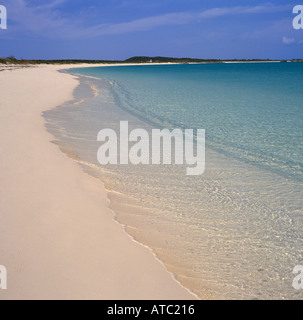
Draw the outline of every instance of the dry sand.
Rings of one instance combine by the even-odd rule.
[[[154,256],[150,250],[133,241],[113,219],[113,213],[108,207],[107,192],[100,181],[84,173],[78,165],[60,151],[51,141],[53,137],[46,131],[41,113],[58,105],[72,98],[72,93],[78,82],[74,76],[57,72],[62,66],[43,66],[39,67],[0,71],[0,151],[0,265],[4,265],[8,272],[8,290],[0,290],[0,299],[195,299],[195,296],[179,285]]]

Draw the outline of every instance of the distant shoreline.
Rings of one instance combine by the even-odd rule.
[[[72,59],[41,60],[17,59],[13,56],[4,58],[0,58],[0,65],[11,65],[9,64],[18,65],[39,65],[43,64],[52,65],[75,64],[73,65],[84,64],[99,64],[110,65],[125,64],[129,65],[136,64],[160,64],[164,63],[168,64],[172,63],[177,64],[184,64],[207,63],[268,63],[295,62],[303,62],[303,59],[294,59],[288,60],[280,59],[276,60],[266,59],[205,59],[180,58],[160,57],[134,57],[124,60],[94,60]]]

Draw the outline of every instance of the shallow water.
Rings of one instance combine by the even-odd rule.
[[[292,288],[293,267],[303,262],[303,239],[302,235],[303,217],[303,152],[302,137],[303,121],[302,64],[297,63],[269,64],[228,64],[112,67],[75,69],[71,72],[95,78],[81,77],[81,84],[75,92],[75,100],[45,113],[48,129],[55,135],[57,144],[83,167],[85,171],[101,179],[110,191],[111,206],[117,214],[116,219],[126,226],[126,230],[139,241],[149,246],[181,283],[203,298],[232,299],[302,299],[303,293]],[[134,128],[197,128],[206,129],[206,172],[200,176],[185,176],[185,166],[170,165],[116,165],[100,166],[97,161],[97,151],[100,145],[96,140],[98,131],[104,128],[112,128],[119,132],[119,123],[122,119],[129,121],[130,130]]]

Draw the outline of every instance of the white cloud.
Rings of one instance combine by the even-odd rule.
[[[280,6],[269,4],[254,6],[241,6],[226,8],[215,8],[197,12],[175,12],[154,16],[146,17],[127,22],[111,24],[102,24],[91,26],[87,26],[87,21],[82,21],[77,17],[69,18],[64,18],[58,9],[59,5],[69,0],[54,0],[43,5],[37,6],[30,6],[28,0],[11,0],[10,5],[10,18],[13,23],[9,29],[11,33],[23,31],[29,33],[51,38],[61,38],[65,39],[82,38],[93,38],[105,35],[123,34],[127,33],[150,30],[161,26],[178,25],[193,23],[197,23],[203,20],[224,16],[233,15],[252,14],[279,11],[285,11],[289,10],[290,6]]]
[[[187,12],[171,13],[139,19],[130,22],[107,25],[98,25],[85,30],[93,36],[115,34],[120,34],[132,32],[149,30],[160,26],[177,25],[199,22],[206,19],[210,19],[222,16],[261,13],[289,10],[289,6],[276,6],[270,4],[268,5],[251,7],[253,6],[241,6],[226,8],[215,8],[206,10],[199,12]]]
[[[69,0],[56,0],[45,2],[40,5],[31,6],[28,0],[11,0],[6,6],[8,9],[10,23],[5,34],[10,35],[18,33],[23,33],[35,35],[42,35],[45,37],[59,37],[57,36],[65,37],[72,33],[73,28],[77,23],[63,17],[58,8],[58,6]]]

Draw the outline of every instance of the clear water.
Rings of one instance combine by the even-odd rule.
[[[134,66],[75,69],[69,72],[83,75],[81,85],[75,93],[77,100],[45,113],[48,128],[56,137],[56,143],[68,154],[80,163],[86,171],[104,181],[110,192],[111,206],[117,214],[116,219],[126,226],[126,230],[139,241],[149,246],[181,283],[203,298],[232,299],[303,299],[303,293],[292,288],[294,265],[303,264],[303,142],[303,63],[257,63],[253,64],[211,64],[189,65]],[[118,131],[120,120],[128,120],[131,128],[197,128],[206,129],[206,172],[201,176],[185,176],[185,169],[181,166],[99,166],[96,157],[100,143],[96,142],[97,132],[104,128],[113,128]]]

